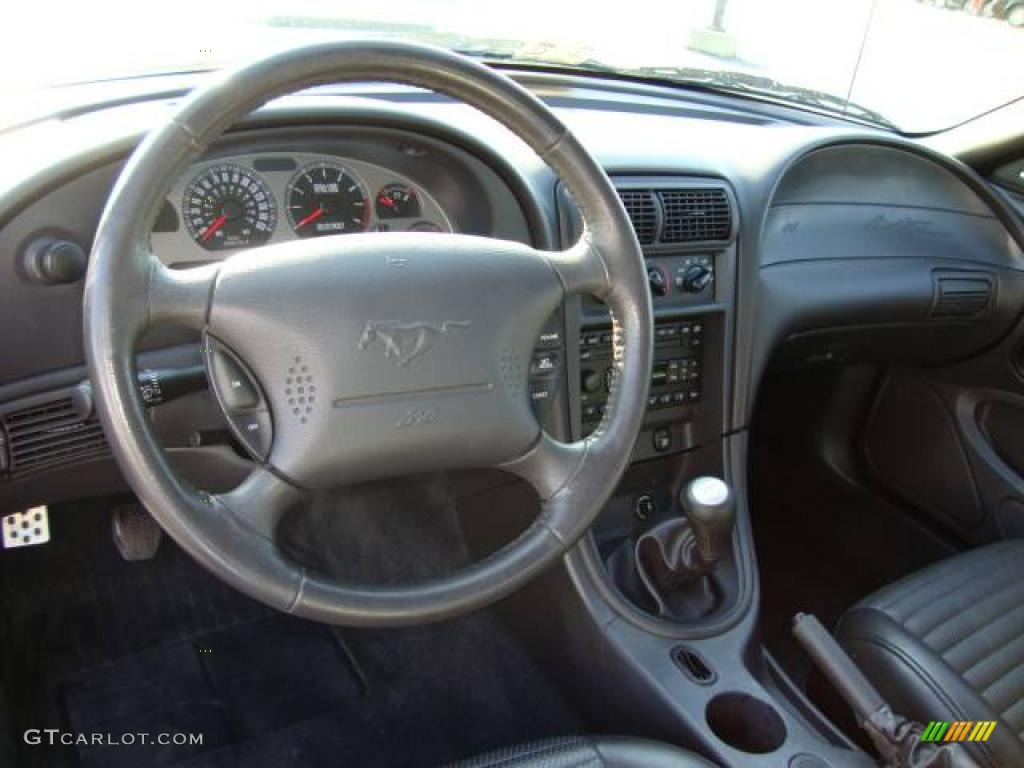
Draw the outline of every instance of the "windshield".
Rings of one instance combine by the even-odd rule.
[[[359,36],[392,37],[429,42],[495,59],[564,65],[687,83],[775,98],[822,110],[833,111],[913,133],[939,130],[959,123],[1024,95],[1024,26],[1024,0],[681,0],[677,2],[602,3],[591,0],[518,0],[508,3],[461,0],[389,0],[359,3],[318,0],[173,0],[166,2],[130,0],[59,1],[55,3],[7,3],[0,52],[0,89],[11,92],[58,84],[219,67],[302,43]]]

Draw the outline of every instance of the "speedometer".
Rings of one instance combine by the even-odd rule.
[[[330,162],[320,162],[306,167],[299,171],[289,184],[287,194],[287,212],[295,234],[302,237],[361,232],[367,228],[370,211],[367,192],[362,182],[343,166]]]
[[[268,240],[275,228],[277,213],[272,196],[265,182],[253,172],[234,164],[220,164],[205,169],[186,186],[181,210],[189,233],[199,245],[208,250],[215,250],[258,245]]]

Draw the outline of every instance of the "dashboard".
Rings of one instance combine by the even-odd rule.
[[[629,466],[592,529],[593,539],[567,557],[579,589],[622,550],[622,541],[678,513],[679,491],[690,477],[725,477],[737,492],[736,558],[721,563],[711,589],[722,592],[730,614],[706,616],[698,634],[685,636],[629,606],[612,581],[603,580],[600,615],[587,616],[552,590],[561,618],[545,625],[588,642],[599,631],[617,680],[629,670],[616,655],[619,637],[644,644],[643,660],[660,655],[678,680],[692,692],[709,677],[695,675],[679,640],[725,649],[717,698],[738,696],[754,643],[703,635],[705,626],[724,633],[758,597],[749,522],[748,448],[759,389],[774,369],[787,388],[805,370],[875,379],[901,366],[993,365],[992,350],[1016,354],[1015,386],[1024,380],[1024,228],[990,183],[956,160],[917,142],[847,123],[739,99],[569,75],[549,79],[517,73],[517,79],[547,103],[610,177],[640,244],[652,299],[653,323],[649,392]],[[520,242],[541,250],[564,250],[585,236],[579,211],[553,170],[501,124],[443,96],[369,84],[361,91],[345,86],[274,100],[231,129],[165,190],[150,190],[159,202],[149,239],[153,253],[187,282],[189,269],[228,258],[223,271],[248,272],[251,250],[321,236],[359,244],[349,233],[448,232]],[[46,121],[0,132],[0,371],[0,513],[123,493],[128,489],[96,414],[83,353],[83,277],[106,201],[136,146],[178,101],[161,84],[149,96],[73,108]],[[180,479],[213,494],[235,489],[262,462],[273,464],[274,436],[284,419],[319,420],[334,396],[312,362],[291,352],[276,381],[258,380],[219,341],[192,328],[163,327],[136,340],[136,381],[153,438]],[[554,439],[577,442],[605,428],[622,352],[614,318],[597,298],[572,295],[543,323],[531,355],[501,363],[541,425]],[[459,504],[445,507],[489,549],[537,505],[536,493],[491,468],[446,475]],[[359,348],[367,342],[399,383],[386,340],[366,317],[362,340],[328,326],[330,352],[341,366],[360,366]],[[411,295],[393,327],[419,334],[417,345],[468,323],[457,315],[425,316],[423,296]],[[371,396],[410,442],[435,416],[376,392]],[[218,378],[260,407],[221,408]],[[703,697],[675,698],[694,710],[684,729],[710,724]],[[910,452],[930,460],[930,433],[913,425]],[[502,288],[500,276],[472,298],[488,308]],[[372,312],[345,306],[328,283],[324,302],[340,312]],[[237,335],[254,344],[281,344],[263,329]],[[838,398],[829,403],[829,420],[859,412]],[[501,342],[475,346],[473,353],[494,360],[503,354]],[[912,415],[911,393],[895,401],[901,425]],[[301,312],[286,291],[266,293]],[[473,334],[458,333],[437,343],[467,343]],[[371,485],[372,505],[393,503]],[[803,742],[795,731],[785,738],[787,750]]]
[[[363,232],[454,232],[451,219],[427,188],[395,170],[354,158],[308,152],[260,152],[219,157],[193,165],[175,184],[156,221],[151,238],[153,251],[166,265],[179,266],[223,258],[235,250],[303,238]]]
[[[654,88],[636,100],[606,91],[547,91],[535,86],[610,174],[641,242],[654,301],[655,343],[650,396],[633,459],[640,464],[661,457],[672,461],[748,426],[759,381],[771,364],[940,363],[977,352],[1006,335],[1024,304],[1024,254],[992,192],[952,161],[895,137],[785,114],[736,114],[736,103],[698,105]],[[285,240],[363,232],[442,231],[505,239],[551,249],[569,246],[580,235],[578,214],[550,168],[496,122],[441,97],[352,98],[346,93],[287,99],[264,108],[224,137],[174,183],[152,227],[151,246],[163,263],[182,269]],[[111,490],[120,480],[94,415],[83,408],[82,273],[105,201],[132,149],[168,106],[156,96],[153,104],[115,105],[0,136],[0,326],[8,329],[0,357],[0,506],[10,508]],[[528,395],[542,425],[561,439],[581,439],[598,427],[612,389],[613,327],[605,308],[596,300],[571,297],[543,330],[530,366]],[[193,482],[213,490],[230,486],[251,467],[204,386],[186,397],[150,409],[155,432],[177,461],[192,464]],[[184,332],[141,339],[139,369],[150,372],[150,390],[162,371],[203,370],[199,340]],[[58,260],[78,253],[67,269],[51,269]]]

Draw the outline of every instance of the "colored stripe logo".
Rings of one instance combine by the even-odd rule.
[[[962,742],[966,741],[975,742],[983,742],[988,740],[996,725],[996,721],[930,721],[921,737],[921,742]]]

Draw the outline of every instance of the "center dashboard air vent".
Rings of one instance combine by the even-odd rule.
[[[32,406],[10,412],[0,417],[6,442],[9,476],[16,478],[35,472],[105,454],[108,449],[101,426],[97,421],[84,420],[77,414],[70,397],[57,397]],[[0,453],[5,448],[0,444]]]
[[[673,243],[727,240],[731,234],[732,214],[727,195],[723,189],[679,189],[677,190],[661,190],[658,194],[664,213],[664,223],[661,235],[662,242]]]
[[[701,186],[640,188],[632,187],[618,189],[618,193],[634,227],[639,243],[644,246],[662,244],[666,245],[729,241],[733,232],[733,213],[730,198],[723,186]]]
[[[631,221],[640,245],[649,245],[654,243],[657,235],[658,227],[658,216],[657,205],[653,191],[649,190],[618,190],[618,194]]]

